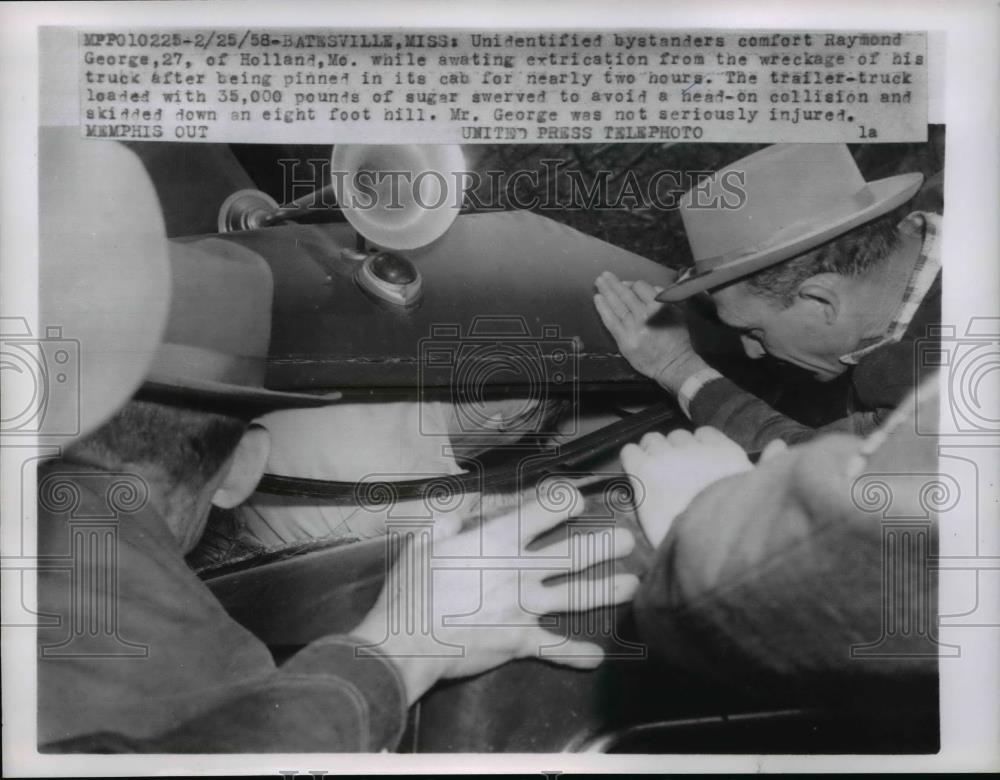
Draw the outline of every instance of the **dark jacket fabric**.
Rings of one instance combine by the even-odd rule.
[[[917,686],[934,699],[938,645],[931,634],[936,623],[936,582],[929,571],[936,541],[936,519],[925,505],[926,494],[937,482],[937,438],[917,431],[917,408],[922,419],[937,420],[936,378],[932,377],[917,405],[909,401],[891,420],[891,431],[883,430],[867,440],[840,434],[829,434],[760,464],[753,471],[719,481],[700,493],[675,521],[635,599],[636,624],[653,655],[669,666],[719,682],[777,690],[790,685],[857,692],[881,684]]]
[[[715,378],[696,393],[689,406],[689,414],[695,425],[716,427],[749,451],[759,451],[772,439],[781,439],[789,443],[804,442],[823,432],[844,432],[864,436],[875,430],[936,366],[923,364],[919,358],[917,343],[922,340],[940,341],[941,309],[941,276],[940,272],[914,315],[902,339],[871,352],[850,369],[850,389],[846,399],[842,418],[820,428],[812,428],[778,412],[766,403],[726,378]]]
[[[394,665],[377,651],[348,636],[330,635],[311,643],[278,668],[266,646],[233,620],[185,563],[181,549],[151,501],[144,481],[134,474],[111,474],[56,461],[39,469],[39,607],[38,748],[43,752],[302,752],[376,751],[395,746],[404,727],[407,700],[404,687]]]

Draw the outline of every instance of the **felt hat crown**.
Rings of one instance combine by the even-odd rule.
[[[286,407],[324,405],[340,396],[277,392],[263,387],[271,328],[272,276],[266,262],[257,254],[216,239],[196,245],[167,240],[156,188],[136,154],[118,142],[82,138],[76,127],[45,127],[39,131],[39,335],[29,339],[56,355],[51,371],[37,376],[37,434],[47,441],[69,443],[96,430],[138,391],[169,395],[184,404],[216,399],[263,411]]]
[[[79,127],[44,127],[39,130],[39,255],[38,259],[39,327],[42,335],[56,333],[71,357],[49,380],[49,386],[41,389],[48,398],[38,435],[67,443],[94,431],[125,403],[143,381],[164,330],[168,314],[171,277],[164,223],[156,190],[138,157],[121,143],[82,138]]]
[[[666,302],[680,301],[702,291],[725,284],[801,254],[886,213],[909,200],[919,188],[924,177],[918,172],[866,182],[845,144],[776,144],[732,163],[688,191],[681,199],[680,211],[695,264],[657,297]]]
[[[268,263],[256,252],[220,238],[190,240],[171,240],[167,242],[172,279],[170,306],[162,339],[156,351],[140,392],[195,397],[202,401],[225,401],[263,411],[282,408],[320,406],[339,399],[340,393],[314,394],[276,391],[264,387],[271,331],[273,280]]]

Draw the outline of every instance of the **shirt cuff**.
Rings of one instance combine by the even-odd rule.
[[[690,418],[689,408],[691,403],[695,396],[707,383],[716,379],[724,378],[719,372],[712,368],[706,367],[696,372],[686,379],[680,387],[677,398],[680,406],[685,415]]]

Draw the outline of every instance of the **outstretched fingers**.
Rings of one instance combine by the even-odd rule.
[[[526,632],[520,657],[533,657],[580,669],[592,669],[598,666],[604,659],[605,654],[602,648],[595,643],[579,640],[565,640],[558,635],[539,627]]]
[[[617,341],[620,341],[625,334],[625,326],[621,318],[611,306],[607,299],[599,293],[594,296],[595,309],[596,308],[602,321]]]
[[[605,272],[598,277],[596,284],[601,294],[605,296],[616,312],[624,320],[633,319],[644,324],[650,313],[646,305],[640,297],[633,291],[634,283],[627,284],[621,281],[613,274],[609,272]]]
[[[696,429],[694,433],[694,438],[701,443],[708,445],[724,445],[737,446],[734,441],[716,428],[709,426],[703,426]]]
[[[528,585],[522,595],[522,601],[525,607],[538,614],[582,612],[628,602],[632,599],[639,585],[639,579],[634,574],[622,573],[617,575],[594,578],[579,576],[572,576],[562,581],[534,586]]]
[[[760,461],[765,461],[782,454],[788,450],[788,446],[786,442],[780,439],[774,439],[766,445],[761,454]]]
[[[642,302],[649,313],[658,309],[664,305],[656,299],[658,292],[662,291],[662,288],[654,287],[648,283],[642,280],[637,280],[631,284],[631,289]]]
[[[583,506],[583,498],[578,489],[566,485],[567,494],[560,497],[558,508],[546,506],[536,501],[528,501],[520,504],[502,517],[490,522],[517,522],[522,549],[537,537],[563,523]]]
[[[578,526],[569,528],[569,540],[562,539],[530,553],[531,556],[565,558],[567,553],[567,543],[578,547],[576,556],[571,556],[572,566],[567,568],[568,572],[579,571],[597,564],[627,556],[635,549],[635,539],[630,530],[624,527]],[[578,549],[590,543],[594,544],[588,549]],[[544,576],[550,576],[552,572],[545,572]]]
[[[606,273],[597,278],[596,284],[598,291],[616,316],[625,323],[631,320],[633,316],[623,296],[624,293],[635,295],[629,291],[612,274]]]

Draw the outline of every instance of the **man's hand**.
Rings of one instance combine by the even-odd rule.
[[[612,544],[574,544],[565,537],[534,551],[526,549],[533,540],[564,522],[583,506],[583,497],[573,488],[565,509],[556,511],[526,499],[504,514],[457,534],[458,518],[453,515],[436,518],[432,540],[407,544],[400,552],[376,605],[352,634],[370,642],[394,660],[404,679],[411,704],[438,680],[480,673],[517,658],[537,656],[541,647],[558,645],[562,638],[541,628],[538,621],[543,614],[583,611],[631,600],[639,580],[632,574],[614,575],[597,586],[582,583],[578,574],[592,565],[626,556],[634,547],[635,540],[627,529],[614,528]],[[559,662],[589,669],[599,664],[604,654],[599,646],[574,640],[559,646]],[[545,581],[559,576],[557,584]]]
[[[627,444],[621,452],[622,463],[633,484],[635,495],[643,497],[637,511],[643,529],[652,545],[658,547],[669,531],[675,519],[704,488],[722,478],[750,470],[754,467],[742,448],[716,429],[702,426],[693,433],[685,430],[676,430],[665,436],[659,433],[647,433],[638,444]],[[777,440],[765,449],[762,457],[767,458],[785,449],[784,443]]]
[[[603,322],[614,337],[622,354],[638,372],[656,381],[676,394],[686,378],[707,365],[693,350],[686,327],[679,321],[658,323],[654,317],[664,305],[656,300],[656,295],[662,290],[643,281],[623,282],[610,272],[604,272],[596,281],[598,292],[594,298],[595,306]]]

